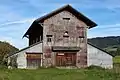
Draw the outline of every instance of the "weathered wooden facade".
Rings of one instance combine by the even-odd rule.
[[[33,45],[38,42],[42,42],[42,46],[41,48],[42,50],[43,51],[38,53],[32,52],[25,52],[26,56],[26,60],[27,64],[28,67],[33,66],[37,66],[41,64],[46,67],[53,66],[61,67],[72,66],[80,68],[81,67],[87,67],[87,46],[87,29],[97,26],[97,24],[92,21],[76,10],[69,5],[67,5],[53,12],[35,20],[23,37],[27,37],[29,40],[29,46]],[[40,53],[41,53],[43,54],[41,55]],[[33,65],[34,64],[36,65]]]
[[[44,21],[44,25],[43,25],[44,28],[43,29],[44,32],[43,32],[43,41],[45,41],[43,43],[44,48],[43,48],[44,50],[43,50],[44,52],[43,53],[46,54],[48,53],[51,54],[51,57],[50,58],[51,58],[51,63],[52,63],[52,65],[56,65],[56,64],[59,64],[59,62],[54,62],[55,60],[52,60],[52,59],[54,59],[55,56],[57,61],[58,61],[59,58],[57,58],[58,56],[56,56],[56,54],[58,55],[58,54],[62,53],[63,55],[71,55],[72,54],[71,51],[74,53],[74,56],[78,57],[78,60],[75,61],[76,63],[79,62],[78,64],[75,65],[79,65],[79,63],[81,63],[81,65],[86,65],[87,64],[87,61],[86,60],[87,60],[87,57],[86,57],[83,59],[84,60],[84,62],[82,61],[83,63],[79,62],[79,59],[81,59],[79,54],[82,53],[84,56],[87,56],[86,52],[87,53],[87,48],[86,48],[86,28],[87,26],[85,25],[85,23],[77,19],[73,14],[67,11],[63,11],[49,18]],[[67,64],[67,58],[70,58],[71,61],[71,64],[74,64],[72,63],[72,56],[64,56],[62,58],[65,57],[66,60],[66,64]],[[50,37],[51,41],[48,40]],[[74,59],[76,59],[75,57]],[[50,59],[48,59],[49,61]],[[46,63],[49,64],[49,63]],[[76,50],[76,49],[78,49]],[[47,58],[46,59],[47,60]],[[65,62],[63,61],[63,62]],[[81,60],[80,60],[81,61]],[[62,62],[62,61],[61,61]],[[64,66],[65,66],[65,65]]]

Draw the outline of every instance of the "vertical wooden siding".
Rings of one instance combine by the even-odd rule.
[[[76,53],[67,53],[61,52],[63,53],[59,52],[61,53],[57,53],[56,58],[56,65],[59,66],[76,66]]]
[[[27,53],[27,58],[26,56],[27,60],[27,68],[37,68],[41,66],[41,55],[43,54],[37,53]]]

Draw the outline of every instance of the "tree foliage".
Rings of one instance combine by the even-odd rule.
[[[120,36],[111,36],[107,37],[99,37],[88,39],[88,41],[101,48],[106,48],[112,46],[116,46],[114,45],[119,46],[120,46]]]
[[[120,56],[120,47],[118,47],[116,52],[117,53],[115,54]]]
[[[1,42],[0,40],[0,62],[1,64],[3,60],[5,56],[6,56],[10,53],[17,51],[19,50],[15,47],[11,45],[7,42]]]

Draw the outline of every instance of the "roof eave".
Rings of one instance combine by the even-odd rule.
[[[108,52],[102,49],[97,46],[92,44],[93,43],[87,42],[87,44],[88,44],[104,52],[113,57],[113,55],[112,55]]]
[[[73,8],[68,4],[69,5],[66,5],[56,10],[52,11],[52,12],[41,17],[35,20],[27,31],[24,35],[23,37],[26,37],[27,33],[28,35],[30,30],[33,25],[33,23],[37,23],[42,22],[40,23],[44,22],[45,19],[47,19],[52,16],[64,10],[68,10],[66,9],[70,10],[71,13],[74,13],[74,11],[77,16],[76,17],[78,16],[78,17],[82,17],[82,18],[87,25],[88,26],[90,26],[89,29],[94,27],[98,25],[97,24],[85,16],[81,13],[75,9]],[[79,19],[81,18],[77,18]],[[78,14],[79,15],[77,15],[77,14]]]

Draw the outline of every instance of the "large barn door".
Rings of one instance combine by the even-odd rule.
[[[41,66],[41,55],[43,54],[37,53],[27,53],[27,68],[37,68]]]
[[[56,58],[56,65],[59,66],[75,66],[76,64],[76,53],[57,53]]]
[[[65,66],[65,58],[64,53],[58,53],[56,57],[56,65],[59,66]]]
[[[69,66],[75,66],[76,64],[76,53],[65,53],[66,61],[66,65]]]

